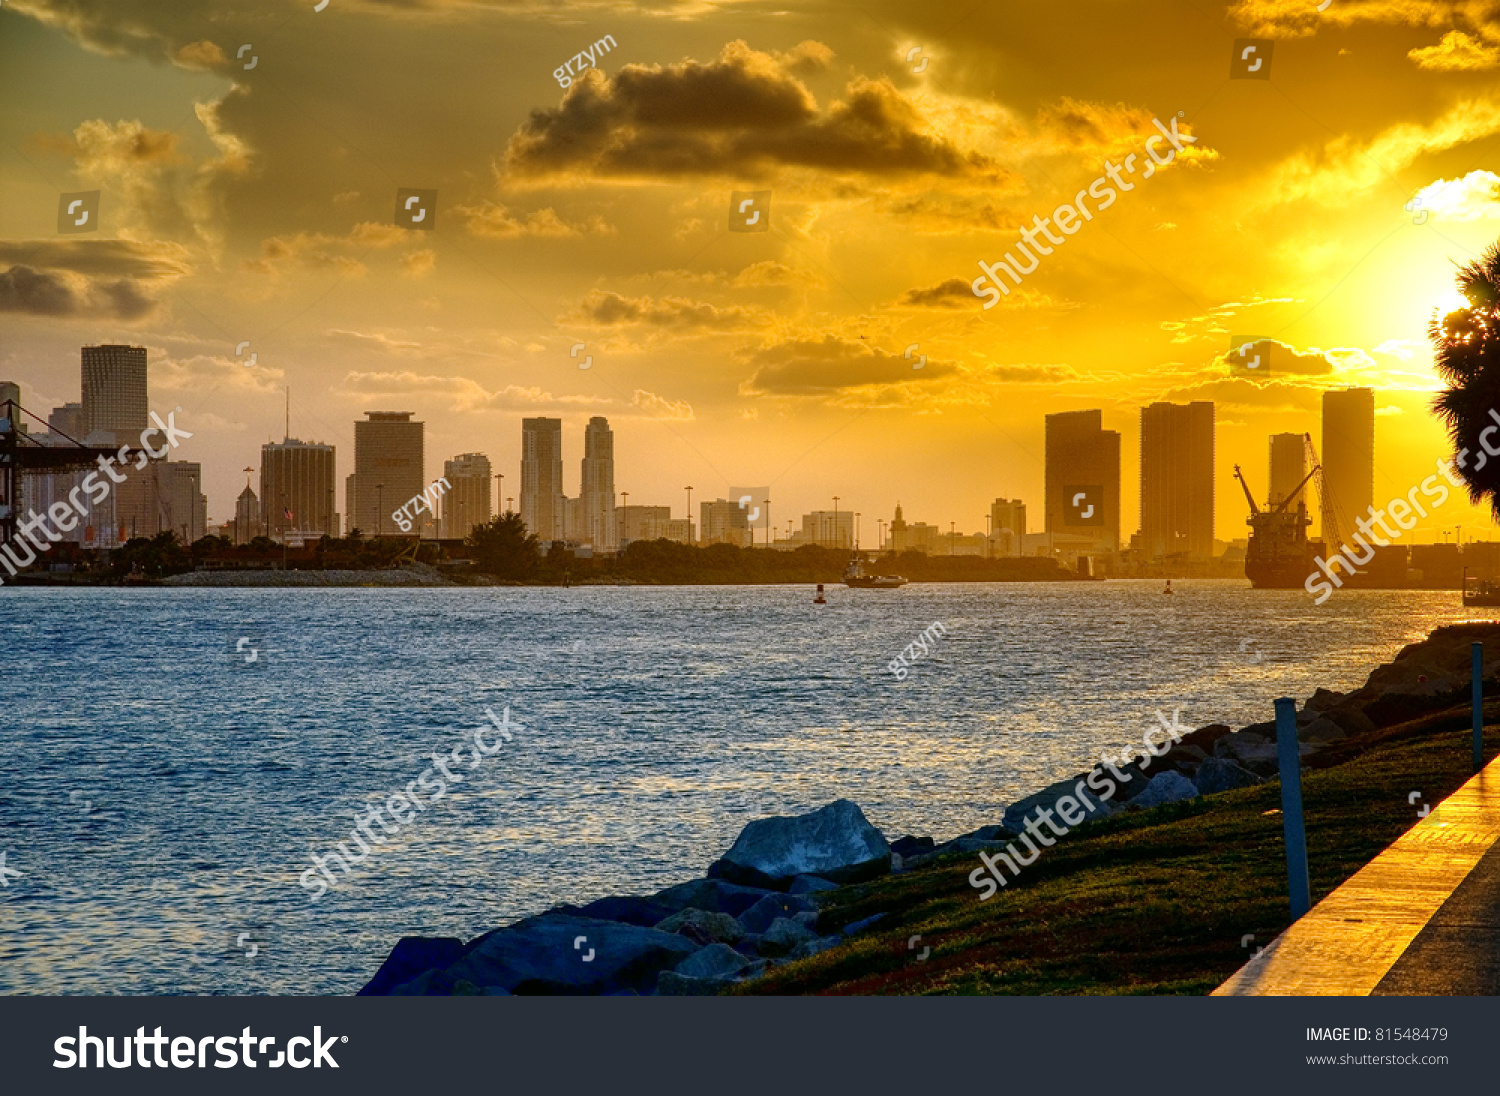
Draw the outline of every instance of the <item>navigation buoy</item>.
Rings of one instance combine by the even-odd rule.
[[[1170,579],[1167,579],[1165,588],[1163,592],[1168,595],[1173,594]]]
[[[814,600],[814,604],[826,604],[826,599],[824,595],[824,584],[817,584],[816,595]]]

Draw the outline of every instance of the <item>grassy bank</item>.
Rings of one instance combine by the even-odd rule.
[[[784,967],[737,989],[747,994],[1205,994],[1289,924],[1279,783],[1271,783],[1103,820],[1062,839],[992,899],[981,903],[966,877],[981,864],[977,853],[955,855],[913,871],[840,892],[825,910],[820,931],[884,912],[887,919],[852,943]],[[1456,708],[1348,742],[1317,756],[1302,776],[1313,901],[1326,895],[1417,822],[1420,803],[1436,804],[1471,776],[1467,708]],[[1485,722],[1500,721],[1500,706],[1489,707]],[[1407,799],[1414,790],[1424,797],[1415,807]],[[1251,932],[1256,938],[1247,950],[1240,941]]]

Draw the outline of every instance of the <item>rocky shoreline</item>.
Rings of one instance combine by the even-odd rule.
[[[1026,796],[1006,809],[998,822],[945,841],[908,835],[889,842],[854,803],[843,799],[802,815],[749,822],[731,848],[700,877],[647,896],[608,896],[582,906],[563,905],[464,942],[456,938],[408,937],[401,939],[360,995],[632,994],[712,995],[764,973],[767,969],[826,951],[881,923],[884,913],[843,925],[829,924],[821,909],[831,893],[893,873],[916,871],[943,856],[999,849],[1023,832],[1025,819],[1074,791],[1083,773]],[[1320,688],[1298,708],[1298,749],[1307,767],[1340,764],[1380,741],[1387,729],[1432,712],[1468,704],[1471,642],[1486,643],[1485,682],[1500,669],[1500,622],[1445,625],[1373,671],[1362,687],[1345,695]],[[1268,721],[1236,730],[1218,723],[1187,732],[1171,749],[1118,766],[1127,776],[1116,798],[1089,803],[1090,820],[1227,791],[1276,777],[1276,727]]]

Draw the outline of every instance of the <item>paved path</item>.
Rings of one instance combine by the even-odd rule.
[[[1328,896],[1217,989],[1213,995],[1500,995],[1500,774],[1499,757]]]

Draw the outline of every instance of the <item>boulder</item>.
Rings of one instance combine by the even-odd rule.
[[[1348,733],[1341,725],[1328,718],[1319,716],[1303,727],[1299,728],[1298,737],[1304,741],[1330,742],[1347,737]]]
[[[807,958],[840,945],[844,941],[838,936],[827,936],[801,942],[789,953],[789,958],[795,960]]]
[[[416,977],[390,989],[385,995],[392,996],[456,996],[458,981],[445,969],[429,969]]]
[[[407,982],[430,970],[445,968],[459,958],[464,948],[463,942],[455,938],[402,937],[372,978],[356,995],[389,995],[395,987]]]
[[[1248,748],[1261,748],[1269,744],[1274,748],[1274,740],[1258,733],[1245,730],[1221,738],[1214,743],[1213,757],[1237,760],[1242,752]]]
[[[1130,801],[1130,809],[1147,809],[1168,803],[1193,798],[1199,796],[1199,791],[1193,782],[1178,772],[1170,770],[1156,774],[1150,781],[1142,792]]]
[[[852,936],[872,927],[887,917],[887,913],[881,912],[851,923],[845,926],[842,930],[843,936]]]
[[[817,876],[809,875],[800,875],[795,877],[786,893],[793,895],[807,894],[825,892],[839,889],[838,885],[830,881]]]
[[[554,912],[570,913],[577,916],[647,927],[653,926],[672,913],[674,909],[649,899],[631,896],[612,896],[596,900],[576,909],[563,909]]]
[[[727,979],[754,965],[752,961],[724,943],[713,943],[701,949],[678,964],[674,969],[677,974],[694,978],[713,979]]]
[[[745,934],[738,920],[724,913],[688,908],[671,915],[654,926],[657,930],[683,935],[701,945],[711,945],[717,943],[734,943]]]
[[[1343,707],[1329,709],[1321,713],[1323,717],[1341,727],[1350,735],[1358,735],[1370,732],[1376,729],[1374,722],[1357,705],[1347,705]]]
[[[758,934],[763,933],[777,918],[790,918],[799,913],[815,911],[816,905],[813,899],[806,895],[768,894],[755,905],[740,915],[738,920],[745,932]]]
[[[1002,823],[1004,830],[1011,834],[1023,833],[1027,819],[1036,816],[1040,809],[1051,809],[1055,812],[1057,803],[1067,796],[1078,807],[1068,804],[1070,816],[1075,817],[1081,812],[1085,821],[1108,817],[1111,812],[1110,802],[1099,799],[1099,793],[1085,785],[1083,789],[1084,799],[1079,799],[1077,785],[1084,781],[1084,775],[1055,783],[1014,803],[1005,810]],[[1128,774],[1132,772],[1131,767],[1122,767],[1121,771]],[[1131,782],[1139,782],[1138,777]],[[1107,775],[1107,770],[1100,770]]]
[[[673,971],[663,971],[658,979],[657,992],[659,996],[716,996],[724,989],[733,984],[733,979],[723,979],[687,976]]]
[[[1198,769],[1194,779],[1195,784],[1200,794],[1206,795],[1261,783],[1261,778],[1234,761],[1222,758],[1210,758],[1203,762]]]
[[[815,874],[838,883],[858,882],[888,874],[891,864],[891,850],[882,834],[868,822],[857,804],[843,798],[817,810],[798,816],[765,818],[747,824],[730,850],[710,867],[707,875],[734,883],[784,890],[796,875]]]
[[[778,918],[761,935],[758,947],[761,954],[768,956],[780,956],[789,954],[801,943],[817,939],[817,932],[789,918]]]
[[[891,848],[893,852],[903,857],[932,851],[935,845],[934,838],[925,836],[921,837],[906,835],[891,843]]]
[[[1195,746],[1208,753],[1212,752],[1214,742],[1219,738],[1232,732],[1232,728],[1224,724],[1211,724],[1188,733],[1182,739],[1178,746]]]
[[[650,900],[672,912],[687,908],[693,908],[725,913],[737,917],[772,891],[763,888],[739,886],[719,879],[697,879],[668,888],[652,896]]]
[[[1345,694],[1319,687],[1312,696],[1303,705],[1304,710],[1319,712],[1325,712],[1339,703],[1344,699]]]
[[[624,992],[650,993],[655,987],[658,972],[674,967],[699,947],[681,935],[617,922],[555,914],[543,914],[494,931],[475,941],[464,956],[447,969],[450,976],[484,986],[496,986],[518,994],[610,994]]]

